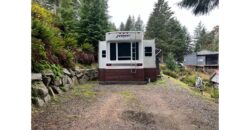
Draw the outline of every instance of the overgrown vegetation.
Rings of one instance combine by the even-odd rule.
[[[160,66],[160,70],[161,68],[163,74],[170,76],[184,83],[188,86],[194,89],[195,91],[196,87],[195,89],[196,76],[198,75],[203,79],[204,91],[205,92],[209,94],[211,98],[218,99],[219,97],[219,92],[218,88],[215,88],[211,82],[209,80],[209,75],[203,72],[199,71],[191,71],[193,70],[177,67],[175,68],[177,69],[172,70],[168,68],[166,64],[161,64]]]
[[[55,68],[63,67],[68,68],[74,68],[76,64],[80,63],[83,64],[91,64],[96,62],[95,56],[97,52],[97,45],[99,40],[104,40],[104,36],[106,31],[113,30],[114,25],[108,21],[107,6],[107,0],[96,0],[92,1],[86,0],[63,0],[59,1],[41,0],[33,0],[32,3],[32,66],[32,72],[40,72],[47,69],[51,69],[56,75],[60,76],[60,74],[55,71]]]
[[[215,26],[211,32],[210,30],[210,32],[206,30],[205,26],[200,22],[197,26],[194,31],[194,45],[195,43],[194,51],[197,52],[203,50],[218,51],[219,47],[219,26]]]

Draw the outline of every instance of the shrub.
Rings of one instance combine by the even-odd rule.
[[[174,78],[177,78],[178,77],[176,73],[175,72],[168,69],[165,69],[163,72],[163,74],[170,76]]]
[[[177,69],[177,65],[173,55],[174,54],[170,53],[167,55],[166,62],[166,64],[167,68],[173,71],[175,71]]]
[[[166,69],[166,65],[164,64],[160,64],[160,70],[165,70]]]
[[[56,53],[56,55],[58,58],[59,64],[66,68],[73,68],[74,66],[74,62],[75,64],[74,60],[74,56],[73,52],[70,51],[65,49],[60,50],[62,51]]]
[[[94,55],[92,54],[90,54],[82,52],[77,52],[76,55],[76,61],[79,63],[84,64],[88,64],[89,65],[95,62]]]
[[[32,36],[38,38],[45,40],[50,40],[52,38],[53,34],[52,30],[50,29],[51,27],[46,23],[36,18],[32,18]]]
[[[94,53],[94,49],[93,45],[92,45],[89,43],[84,43],[82,46],[82,51],[86,53]]]
[[[191,71],[184,68],[181,68],[176,70],[178,70],[178,76],[180,77],[185,76],[189,76],[193,74],[190,72]]]
[[[32,38],[32,61],[35,62],[39,61],[40,60],[46,60],[47,58],[47,56],[44,45],[40,39]]]
[[[185,76],[180,79],[181,81],[189,85],[190,86],[195,86],[196,77],[193,75],[189,75],[191,76]]]
[[[38,3],[34,2],[32,4],[32,17],[37,18],[42,21],[44,21],[48,23],[52,23],[53,19],[53,17],[52,13],[48,10],[39,5]]]
[[[37,72],[37,73],[42,71],[43,70],[50,69],[50,64],[46,61],[42,60],[44,61],[36,62],[32,62],[32,72]]]
[[[61,66],[55,64],[51,64],[53,65],[50,65],[50,69],[51,69],[55,76],[56,77],[62,77],[63,73],[63,70]]]
[[[75,37],[77,37],[75,35],[71,34],[66,35],[64,40],[62,36],[63,32],[59,28],[55,26],[56,22],[53,22],[57,19],[55,19],[50,11],[42,7],[38,4],[36,3],[32,3],[32,71],[40,72],[42,70],[46,68],[47,64],[58,64],[57,67],[60,65],[67,68],[73,68],[75,61],[74,63],[74,59],[75,57],[73,52],[67,50],[71,50],[76,47],[77,42]],[[55,69],[55,66],[51,67]]]
[[[214,98],[218,99],[219,97],[219,89],[215,88],[213,88],[211,92],[211,97]]]
[[[68,49],[75,49],[77,46],[77,40],[76,35],[72,34],[67,34],[64,39],[65,39],[65,47]]]

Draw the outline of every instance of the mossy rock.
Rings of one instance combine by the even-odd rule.
[[[38,97],[42,98],[48,95],[48,89],[47,88],[42,81],[36,81],[38,82],[33,82],[32,85],[32,97]]]

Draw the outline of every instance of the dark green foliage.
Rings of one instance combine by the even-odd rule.
[[[60,65],[53,64],[50,66],[50,70],[51,69],[55,76],[56,77],[62,77],[63,73],[63,71],[62,67],[58,66]]]
[[[76,17],[74,13],[74,5],[73,0],[61,0],[60,2],[59,15],[59,19],[62,24],[64,28],[64,32],[67,34],[69,33],[73,33],[75,30],[76,21],[77,21]]]
[[[210,11],[214,9],[214,8],[219,6],[219,0],[183,0],[177,4],[182,7],[184,7],[189,9],[192,8],[192,10],[193,14],[197,15],[199,14],[203,14],[201,15],[209,13]]]
[[[79,37],[79,42],[80,44],[84,43],[88,43],[92,44],[96,49],[99,41],[104,39],[105,34],[109,28],[108,29],[108,24],[107,5],[107,1],[105,0],[83,0],[83,4],[81,7],[81,12],[79,26],[79,31],[78,29]]]
[[[166,67],[172,71],[175,71],[177,68],[176,59],[175,61],[174,57],[172,53],[169,53],[166,59]]]
[[[86,53],[93,53],[94,52],[94,48],[93,45],[92,45],[89,43],[84,43],[82,46],[82,51]]]
[[[44,60],[42,60],[38,62],[32,62],[32,72],[36,72],[37,73],[41,72],[41,70],[45,70],[50,68],[50,64],[46,61]]]
[[[119,30],[117,29],[114,23],[109,22],[108,27],[108,31],[111,32]]]
[[[47,56],[44,45],[41,40],[41,39],[32,38],[32,60],[34,60],[34,62],[40,60],[47,60]]]
[[[75,44],[73,40],[68,37],[67,36],[67,40],[64,40],[62,36],[60,35],[62,34],[60,29],[55,26],[56,21],[55,19],[57,18],[53,18],[53,14],[51,13],[47,10],[36,3],[33,3],[32,6],[32,71],[37,72],[39,72],[45,69],[49,69],[50,64],[56,64],[61,65],[64,67],[73,67],[74,64],[73,59],[74,58],[66,48],[69,48],[69,44],[68,43],[65,49],[65,41],[71,41],[71,45]]]
[[[64,37],[65,43],[65,48],[69,50],[73,50],[73,49],[77,48],[77,37],[76,39],[77,35],[76,37],[77,34],[74,34],[70,33],[68,34]]]
[[[84,64],[90,64],[96,61],[93,53],[96,53],[98,41],[104,40],[105,33],[109,31],[116,31],[117,29],[114,23],[108,21],[109,17],[107,13],[107,0],[33,0],[32,3],[32,72],[40,72],[46,69],[50,69],[53,64],[52,68],[58,67],[73,68],[77,61],[78,62]]]
[[[157,4],[156,2],[153,11],[150,16],[147,24],[145,36],[147,38],[155,38],[160,39],[160,36],[166,27],[165,25],[170,18],[171,16],[172,18],[173,13],[168,5],[168,3],[163,0],[158,0]]]
[[[150,16],[146,29],[145,36],[146,39],[156,39],[156,47],[162,49],[163,55],[165,57],[167,57],[169,53],[173,53],[176,60],[182,62],[183,58],[183,55],[188,52],[190,41],[190,36],[187,31],[185,27],[184,28],[176,18],[172,17],[173,13],[168,5],[168,3],[163,0],[158,0],[158,1],[155,5],[153,12]]]
[[[195,52],[197,52],[205,49],[206,50],[214,51],[218,51],[219,47],[219,26],[215,26],[213,30],[211,32],[207,32],[207,31],[204,25],[200,22],[196,28],[194,32],[194,34]]]

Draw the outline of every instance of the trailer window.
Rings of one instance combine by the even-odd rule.
[[[116,60],[116,43],[110,43],[110,60]]]
[[[152,47],[145,47],[145,56],[152,56]]]
[[[118,60],[130,60],[131,58],[131,43],[127,43],[123,42],[125,43],[118,43]]]
[[[105,58],[106,56],[106,50],[102,50],[102,57]]]

